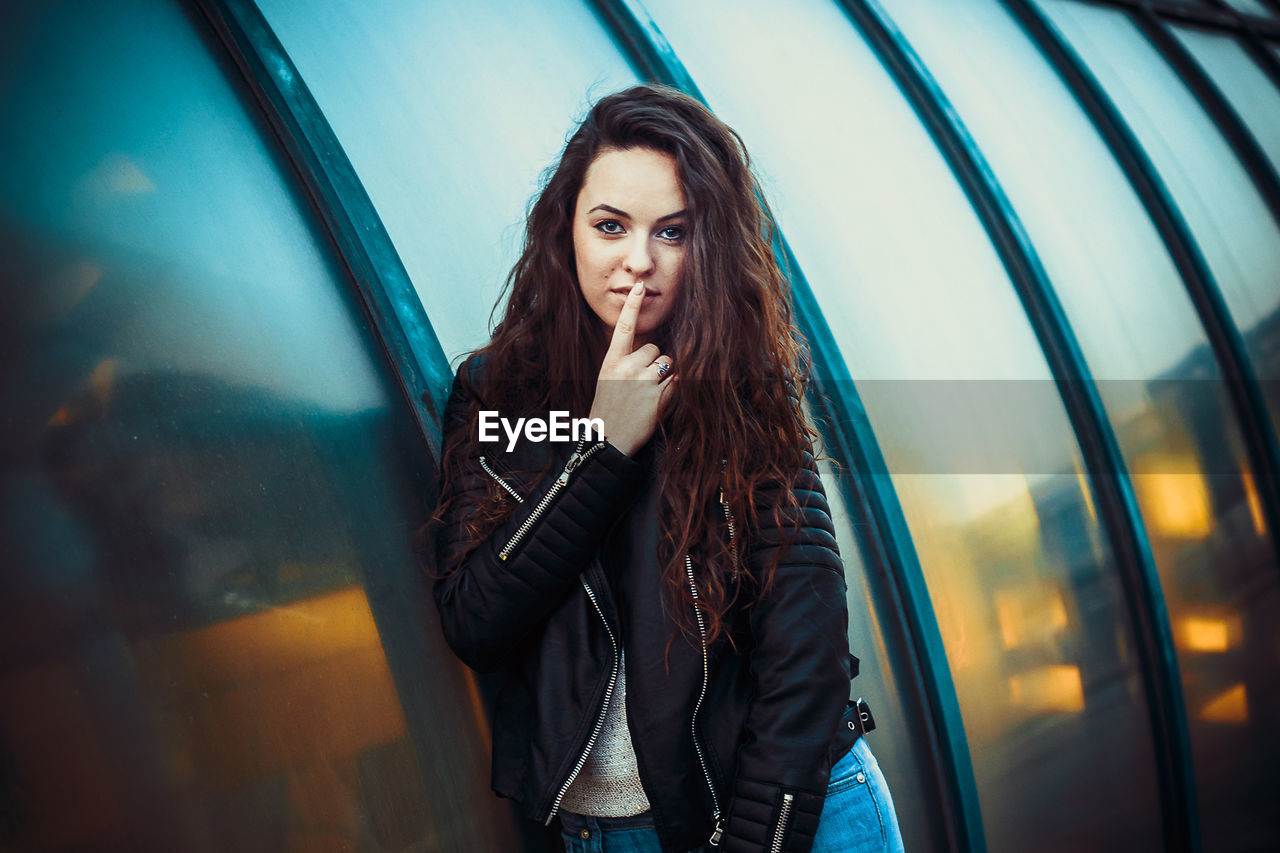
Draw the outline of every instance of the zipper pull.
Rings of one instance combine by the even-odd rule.
[[[709,844],[712,846],[718,846],[723,833],[723,820],[720,818],[716,818],[716,823],[714,831],[709,840]]]
[[[577,448],[571,455],[568,460],[565,467],[558,478],[558,482],[562,485],[567,485],[571,474],[578,468],[583,459],[582,448],[586,441],[580,441]]]

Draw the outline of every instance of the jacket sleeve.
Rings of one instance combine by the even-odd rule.
[[[464,663],[480,673],[500,667],[525,635],[540,625],[577,585],[580,577],[616,519],[623,513],[646,476],[646,468],[606,441],[573,471],[565,471],[574,443],[558,447],[557,461],[513,513],[484,540],[465,554],[456,554],[465,535],[464,524],[488,493],[479,452],[451,462],[444,471],[450,482],[442,484],[441,495],[454,494],[455,500],[435,532],[435,559],[438,577],[432,588],[446,642]],[[476,428],[466,421],[470,400],[456,376],[443,420],[446,442],[454,430]],[[539,516],[504,561],[498,554],[536,511]],[[459,370],[470,369],[470,361]]]
[[[760,853],[777,850],[810,853],[830,776],[829,751],[846,707],[852,673],[848,651],[846,585],[827,500],[811,454],[805,454],[802,470],[793,487],[799,510],[790,509],[780,525],[775,524],[768,493],[756,496],[756,512],[761,527],[749,546],[747,558],[754,574],[769,565],[779,549],[783,549],[773,587],[751,610],[750,622],[754,643],[749,662],[756,681],[756,692],[748,709],[721,847],[727,853]]]

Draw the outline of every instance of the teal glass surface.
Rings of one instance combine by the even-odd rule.
[[[1091,258],[1095,271],[1055,280],[1098,372],[1131,364],[1146,374],[1147,402],[1125,414],[1112,407],[1117,433],[1129,462],[1170,617],[1187,708],[1205,849],[1248,849],[1280,842],[1264,798],[1277,793],[1271,759],[1280,749],[1277,731],[1280,686],[1269,674],[1280,639],[1280,570],[1235,417],[1204,334],[1190,327],[1188,304],[1169,278],[1137,274],[1115,277],[1119,256],[1139,254],[1137,241],[1123,231],[1113,252],[1104,253],[1107,242],[1087,233],[1069,243],[1069,251]],[[1165,180],[1217,277],[1275,412],[1280,328],[1280,274],[1276,227],[1229,148],[1182,85],[1124,14],[1059,0],[1042,0],[1041,5],[1069,38],[1112,97]],[[1088,184],[1080,175],[1102,175],[1098,167],[1069,170],[1052,191],[1054,210],[1066,206],[1064,190],[1071,186],[1075,202]],[[1120,231],[1124,222],[1113,207],[1085,197],[1082,212],[1108,209],[1105,226]],[[1130,311],[1114,311],[1128,293],[1134,299]],[[1051,118],[1055,136],[1062,138],[1060,111]],[[1153,346],[1163,338],[1179,345],[1163,352]],[[1117,341],[1138,358],[1121,358]],[[1213,45],[1200,53],[1223,55]]]
[[[1170,31],[1184,45],[1248,128],[1256,143],[1261,147],[1275,170],[1280,174],[1280,91],[1233,36],[1180,26],[1171,26]]]
[[[488,792],[481,722],[470,706],[445,699],[468,694],[424,631],[413,653],[416,679],[429,673],[442,706],[411,722],[440,741],[425,748],[411,741],[387,632],[407,636],[425,605],[412,602],[410,539],[422,515],[430,461],[342,273],[276,145],[221,47],[180,3],[125,0],[3,5],[0,22],[0,390],[5,404],[0,426],[0,776],[0,847],[9,850],[347,850],[511,848],[511,824],[502,812],[455,814],[420,768],[421,756],[436,753],[451,797]]]
[[[263,0],[258,4],[317,100],[369,194],[421,298],[448,360],[488,342],[490,312],[522,245],[525,208],[538,187],[539,174],[557,158],[571,128],[596,97],[639,81],[585,2],[553,0],[531,4],[484,0],[462,3],[364,2],[345,0],[312,5],[283,0]]]
[[[1121,592],[1080,465],[1079,449],[1022,306],[981,224],[927,132],[877,59],[835,3],[687,3],[653,0],[646,5],[718,114],[743,134],[786,235],[835,335],[887,462],[925,575],[962,711],[989,850],[1121,849],[1157,825],[1150,733]],[[881,683],[854,684],[890,707],[890,725],[871,736],[894,795],[908,849],[941,850],[919,756],[919,733],[896,722],[915,719],[917,697],[902,689],[894,674],[903,672],[882,581],[849,565],[852,646]],[[935,4],[920,4],[925,14],[942,14]]]

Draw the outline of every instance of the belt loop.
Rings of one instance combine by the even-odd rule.
[[[861,697],[856,702],[857,720],[862,736],[875,729],[876,725],[869,706]]]

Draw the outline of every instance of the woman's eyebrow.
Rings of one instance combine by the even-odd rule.
[[[588,215],[598,210],[603,210],[622,218],[631,219],[630,214],[606,204],[600,204],[588,211]],[[665,215],[657,219],[656,222],[663,222],[686,215],[687,209],[682,209],[673,213]]]

